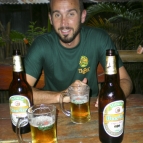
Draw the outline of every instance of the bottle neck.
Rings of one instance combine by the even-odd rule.
[[[13,79],[18,79],[16,80],[20,79],[19,80],[24,78],[24,73],[23,69],[22,60],[20,55],[14,55],[13,58]]]
[[[105,82],[113,82],[113,81],[117,82],[118,80],[116,79],[118,79],[117,75],[116,60],[115,56],[106,56],[106,60],[105,73]]]
[[[113,83],[118,83],[118,78],[117,74],[109,75],[105,74],[105,83],[108,83],[113,82],[111,83],[115,82]]]
[[[13,80],[19,80],[17,81],[21,80],[25,80],[25,75],[23,71],[21,72],[14,72],[13,70]]]
[[[14,55],[13,58],[13,72],[23,72],[23,68],[21,56],[19,55]]]

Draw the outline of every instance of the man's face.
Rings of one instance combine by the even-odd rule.
[[[51,5],[51,13],[50,17],[51,23],[52,24],[54,29],[58,35],[60,39],[63,43],[70,43],[74,41],[79,35],[80,28],[81,22],[82,24],[85,20],[85,15],[80,13],[80,9],[79,2],[78,0],[52,0]]]

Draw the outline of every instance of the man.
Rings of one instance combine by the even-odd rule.
[[[91,89],[91,96],[98,96],[98,86],[96,74],[96,68],[99,62],[105,67],[105,61],[106,49],[112,48],[115,49],[115,46],[106,32],[100,29],[95,28],[91,28],[83,26],[86,16],[86,10],[83,9],[83,4],[81,0],[51,0],[50,5],[51,10],[49,14],[50,21],[53,26],[54,30],[50,33],[46,34],[35,39],[25,59],[25,65],[27,81],[33,88],[34,99],[34,103],[58,103],[61,92],[66,90],[72,84],[79,83],[88,84]],[[127,96],[131,93],[132,89],[132,83],[130,78],[124,67],[120,58],[118,58],[117,62],[119,69],[120,85],[123,90],[125,95]],[[36,89],[33,87],[37,80],[42,69],[44,70],[45,78],[45,87],[41,90]],[[65,98],[64,102],[69,102],[69,98]]]

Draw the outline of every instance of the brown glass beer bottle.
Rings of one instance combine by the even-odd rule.
[[[125,96],[120,86],[118,74],[116,66],[116,62],[115,51],[116,50],[110,49],[106,51],[106,56],[105,75],[105,83],[102,87],[100,91],[99,98],[98,106],[99,122],[99,138],[102,143],[121,143],[123,139],[124,129],[125,118],[126,100]]]
[[[33,96],[32,89],[26,80],[23,68],[22,60],[20,52],[20,50],[14,50],[13,53],[13,79],[10,85],[9,90],[9,100],[10,114],[11,118],[12,126],[13,131],[16,132],[16,128],[17,122],[19,117],[23,117],[22,118],[27,116],[26,112],[27,108],[33,105]],[[30,127],[28,123],[26,123],[22,125],[20,132],[21,134],[25,133],[30,132]]]

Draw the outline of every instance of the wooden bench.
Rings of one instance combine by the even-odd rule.
[[[13,65],[10,65],[0,64],[0,90],[8,90],[9,88],[9,86],[12,80],[13,75],[12,66]],[[100,83],[104,82],[104,71],[101,65],[99,64],[97,69],[98,81]],[[36,88],[40,88],[39,89],[43,87],[44,85],[44,72],[42,72],[42,73],[38,81],[37,80]]]

